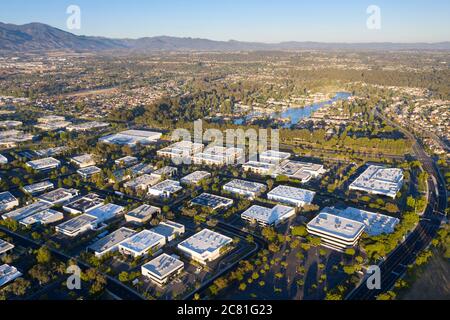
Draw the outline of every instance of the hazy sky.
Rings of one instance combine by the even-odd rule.
[[[67,31],[66,21],[68,17],[66,10],[69,5],[78,5],[81,10],[81,30],[69,30],[78,34],[123,38],[133,38],[162,35],[208,38],[218,40],[231,40],[270,42],[291,41],[354,42],[429,42],[450,41],[450,0],[308,0],[126,0],[0,0],[0,22],[22,24],[32,22],[43,22]],[[366,12],[369,5],[377,5],[381,10],[381,30],[369,30],[365,24],[369,16]]]

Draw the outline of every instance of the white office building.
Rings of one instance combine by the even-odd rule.
[[[138,145],[138,144],[142,145],[146,145],[154,143],[161,139],[162,135],[161,133],[148,131],[138,130],[129,130],[115,134],[106,136],[99,139],[99,142],[103,143],[112,144],[123,146],[128,145],[126,146],[134,147]]]
[[[55,228],[57,232],[65,235],[72,238],[91,230],[95,230],[98,224],[97,218],[93,216],[87,214],[83,214],[65,222],[59,225]]]
[[[148,192],[149,195],[156,197],[167,198],[171,198],[173,194],[177,193],[183,189],[178,181],[168,180],[166,180],[154,186],[149,187]]]
[[[75,157],[71,158],[71,160],[70,161],[78,167],[80,168],[84,168],[94,166],[96,163],[94,159],[93,155],[89,154],[84,154],[86,155],[82,155]]]
[[[142,266],[141,269],[142,275],[148,278],[153,282],[160,286],[163,286],[169,282],[171,278],[179,274],[183,271],[184,267],[184,263],[180,260],[173,256],[169,256],[168,254],[163,254]]]
[[[16,221],[19,221],[25,218],[41,211],[43,211],[50,208],[51,206],[50,204],[43,202],[39,201],[34,203],[33,203],[24,207],[19,208],[13,211],[3,214],[2,218],[6,220],[7,219],[12,219]]]
[[[203,171],[196,171],[184,177],[179,181],[182,183],[188,185],[197,185],[203,180],[205,180],[211,177],[211,175],[209,172]]]
[[[0,287],[1,287],[9,283],[22,276],[22,272],[21,274],[15,267],[5,264],[4,265],[0,265]]]
[[[84,180],[87,180],[98,174],[100,174],[102,171],[99,167],[95,166],[92,166],[88,167],[82,168],[76,171]]]
[[[59,167],[61,164],[61,162],[55,158],[49,157],[50,158],[46,158],[27,162],[26,165],[34,170],[38,171],[42,171],[55,169]]]
[[[394,168],[387,168],[380,166],[375,166],[371,166],[350,185],[349,189],[361,191],[376,195],[383,195],[395,199],[396,195],[402,189],[404,177],[402,169]]]
[[[281,205],[278,205],[272,208],[272,209],[256,205],[254,205],[247,210],[241,214],[241,218],[248,221],[252,223],[256,223],[262,226],[270,226],[275,225],[275,226],[292,217],[295,216],[296,210],[295,208]]]
[[[277,164],[281,162],[282,161],[289,159],[292,155],[290,153],[282,152],[271,150],[269,150],[264,152],[259,155],[260,162]]]
[[[127,188],[137,191],[138,190],[146,190],[150,187],[156,185],[159,181],[160,183],[161,177],[158,175],[150,174],[145,174],[129,181],[124,184],[124,187]]]
[[[322,241],[322,245],[337,251],[341,251],[355,246],[363,233],[365,229],[365,225],[359,222],[334,215],[326,213],[319,213],[307,226],[307,231],[311,234],[320,237]]]
[[[76,189],[70,189],[60,188],[55,190],[44,194],[38,197],[39,201],[47,203],[51,205],[55,205],[62,204],[72,199],[77,196],[78,196],[79,191]]]
[[[51,209],[48,209],[41,211],[31,215],[21,220],[20,219],[20,224],[24,225],[26,227],[30,227],[36,224],[41,225],[46,225],[50,224],[55,223],[64,219],[64,217],[63,213]]]
[[[181,235],[185,233],[185,226],[181,224],[171,221],[167,220],[162,222],[157,226],[152,229],[152,231],[159,234],[164,236],[165,237],[167,242],[169,242],[175,239]]]
[[[51,182],[47,180],[39,183],[33,184],[26,186],[23,187],[23,191],[28,194],[32,195],[54,189],[54,184]]]
[[[389,234],[395,232],[395,227],[399,224],[400,220],[397,218],[377,213],[367,211],[351,207],[345,209],[329,208],[324,208],[321,212],[332,214],[344,218],[362,223],[365,225],[365,232],[370,236],[378,236],[384,234]]]
[[[255,161],[250,161],[248,162],[242,166],[245,172],[250,172],[263,176],[271,176],[277,168],[275,164]]]
[[[239,148],[229,148],[217,146],[207,148],[204,152],[195,154],[192,159],[194,164],[200,165],[217,166],[232,165],[242,162],[245,156],[245,153],[243,149]]]
[[[267,187],[263,184],[244,180],[234,179],[223,186],[223,190],[231,193],[240,195],[251,199],[255,198],[259,195],[266,191]]]
[[[190,161],[193,155],[202,152],[204,148],[204,144],[195,143],[188,141],[182,141],[173,144],[166,148],[160,150],[156,153],[159,157],[168,158],[173,160],[182,161],[186,163],[185,161]]]
[[[122,254],[131,256],[135,258],[148,255],[148,254],[155,255],[166,243],[166,238],[161,235],[149,230],[144,230],[134,235],[119,245],[119,250]]]
[[[274,177],[282,176],[286,176],[293,179],[299,180],[303,183],[307,183],[312,179],[318,178],[326,172],[323,165],[303,162],[293,161],[287,160],[280,163],[274,171],[272,175]]]
[[[206,264],[220,257],[222,249],[228,245],[232,244],[232,239],[228,237],[215,232],[208,229],[205,229],[192,236],[179,244],[178,245],[178,249],[189,258],[194,260],[202,264]]]
[[[144,224],[161,213],[161,209],[150,205],[145,204],[125,214],[125,218],[127,222],[130,222],[138,224]]]
[[[205,207],[207,207],[213,210],[216,210],[229,207],[235,202],[231,199],[207,193],[204,193],[199,196],[191,200],[191,205],[195,205]]]
[[[293,205],[297,207],[301,207],[312,203],[315,195],[315,192],[304,189],[297,188],[288,186],[283,186],[283,185],[275,188],[267,194],[267,198],[274,201],[290,205]]]
[[[9,191],[0,193],[0,213],[5,213],[3,212],[9,211],[18,206],[19,206],[19,202],[17,198],[14,197]]]
[[[0,240],[0,257],[5,254],[6,254],[12,250],[13,250],[15,246],[12,244],[8,242],[1,239]]]
[[[77,214],[86,213],[96,208],[100,207],[104,205],[104,199],[102,198],[98,195],[94,193],[92,193],[85,196],[83,196],[63,206],[63,209],[71,214]]]
[[[134,230],[123,227],[102,238],[87,248],[93,252],[96,257],[100,258],[106,254],[109,253],[118,251],[119,245],[137,233]]]

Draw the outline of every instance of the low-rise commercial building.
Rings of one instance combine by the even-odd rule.
[[[131,256],[135,258],[148,255],[152,256],[156,254],[166,243],[165,237],[152,231],[148,230],[144,230],[134,235],[123,242],[119,246],[119,250],[122,254]]]
[[[162,179],[163,178],[170,178],[176,176],[178,172],[178,170],[176,167],[166,166],[157,170],[152,173],[153,175],[158,176]]]
[[[183,271],[184,267],[184,263],[180,260],[175,257],[163,254],[149,262],[141,267],[142,275],[148,278],[159,286],[163,286],[169,282],[171,278],[179,274]]]
[[[125,218],[127,222],[130,222],[140,224],[144,224],[153,218],[156,218],[157,215],[161,213],[161,209],[150,205],[145,204],[125,214]]]
[[[86,155],[82,155],[75,157],[71,158],[71,160],[70,161],[80,168],[84,168],[88,167],[95,166],[96,163],[94,159],[93,155],[89,154],[84,154]]]
[[[289,153],[276,151],[274,150],[269,150],[264,152],[259,155],[259,158],[261,162],[277,164],[281,162],[290,158],[291,154]]]
[[[319,213],[307,226],[307,231],[311,234],[320,237],[322,241],[322,245],[337,251],[341,251],[355,246],[363,233],[365,229],[364,224],[359,222],[334,215],[326,213]]]
[[[178,181],[168,180],[166,180],[154,186],[149,187],[148,192],[148,194],[155,197],[168,198],[172,197],[172,195],[182,190],[183,189]]]
[[[68,212],[72,214],[77,214],[86,213],[96,208],[100,207],[104,205],[104,199],[102,198],[98,195],[94,193],[92,193],[77,199],[63,206],[63,209]]]
[[[55,169],[59,167],[60,167],[61,163],[60,161],[54,158],[51,157],[27,162],[26,165],[34,170],[39,171],[43,171]]]
[[[22,276],[22,272],[21,274],[15,267],[5,264],[0,266],[0,288],[8,283],[13,281],[18,278]]]
[[[3,212],[9,211],[18,206],[19,206],[19,202],[17,198],[14,197],[9,191],[0,193],[0,213],[5,213]]]
[[[185,226],[181,224],[171,221],[167,220],[160,223],[159,225],[152,229],[152,231],[159,234],[164,236],[165,237],[167,242],[169,242],[175,239],[181,235],[185,233]]]
[[[123,227],[106,236],[96,242],[88,247],[90,251],[94,252],[95,256],[99,258],[103,256],[108,253],[118,251],[119,245],[137,233],[133,230],[128,228]]]
[[[274,171],[272,175],[274,177],[282,176],[286,176],[293,179],[299,180],[303,183],[308,183],[311,179],[320,177],[322,175],[326,172],[323,165],[303,162],[293,161],[287,160],[280,163]]]
[[[272,176],[277,167],[276,166],[275,164],[255,161],[250,161],[248,162],[242,166],[245,172],[250,172],[263,176]]]
[[[192,158],[193,163],[199,165],[219,166],[232,165],[240,163],[245,158],[245,153],[243,149],[239,148],[230,148],[215,146],[207,149],[204,152],[195,154]]]
[[[203,180],[205,180],[211,177],[211,173],[204,171],[196,171],[184,177],[179,181],[182,183],[188,185],[197,185]]]
[[[91,166],[89,167],[88,167],[77,170],[77,173],[85,180],[87,180],[98,174],[99,174],[103,171],[101,169],[95,166]]]
[[[322,210],[323,213],[327,213],[335,215],[344,218],[362,223],[365,225],[365,232],[370,236],[378,236],[382,234],[389,234],[395,232],[395,227],[399,224],[400,220],[397,218],[381,214],[350,207],[344,209],[330,208],[327,207]]]
[[[125,183],[123,187],[128,188],[136,191],[141,190],[146,190],[150,187],[156,185],[161,179],[159,175],[150,174],[145,174],[141,176],[140,176]]]
[[[128,130],[115,134],[106,136],[99,139],[99,142],[103,143],[112,144],[123,146],[128,145],[126,146],[134,147],[138,145],[138,144],[142,145],[146,145],[154,143],[161,139],[162,135],[161,133],[141,130]]]
[[[93,122],[87,122],[79,124],[73,124],[69,125],[66,129],[71,132],[86,132],[90,131],[103,129],[109,127],[110,125],[109,123],[103,122],[91,121]]]
[[[252,223],[257,223],[262,226],[268,226],[277,225],[290,218],[294,216],[296,212],[296,208],[286,206],[278,205],[272,208],[272,209],[256,205],[254,205],[247,210],[241,214],[241,218],[248,221]]]
[[[222,251],[226,246],[231,244],[233,240],[231,238],[210,230],[208,229],[203,229],[203,230],[194,235],[189,238],[178,244],[178,249],[189,258],[194,260],[202,264],[206,264],[220,257]]]
[[[263,184],[244,180],[234,179],[223,186],[223,190],[232,193],[236,194],[253,199],[254,198],[266,191],[267,187]]]
[[[0,257],[5,254],[6,254],[14,249],[15,246],[12,244],[4,240],[0,239]]]
[[[40,196],[37,198],[42,202],[43,202],[47,203],[51,205],[56,205],[65,203],[77,196],[78,196],[79,192],[79,191],[75,189],[70,189],[60,188],[53,191],[51,191]]]
[[[43,211],[50,208],[51,204],[39,201],[34,203],[33,203],[24,207],[16,209],[16,210],[3,214],[2,218],[6,220],[7,219],[12,219],[16,221],[19,221],[38,212]]]
[[[182,141],[174,144],[166,148],[160,150],[156,153],[160,157],[167,158],[178,161],[183,161],[184,164],[186,160],[190,161],[193,155],[202,152],[204,148],[204,144],[195,143],[188,141]]]
[[[402,188],[403,184],[404,177],[402,169],[394,168],[387,168],[380,166],[376,166],[372,165],[351,184],[349,188],[350,190],[354,190],[363,191],[371,194],[387,196],[394,199]]]
[[[54,184],[51,182],[47,180],[39,183],[33,184],[26,186],[23,187],[23,191],[28,194],[33,195],[50,190],[54,189]]]
[[[191,200],[191,205],[196,205],[211,208],[209,209],[216,210],[229,207],[235,202],[231,199],[230,199],[207,193],[204,193],[199,196]]]
[[[46,225],[50,224],[55,223],[64,219],[64,217],[63,213],[50,209],[45,209],[47,210],[40,211],[25,218],[21,220],[20,219],[20,224],[24,225],[26,227],[30,227],[36,224],[41,225]]]
[[[290,205],[293,205],[297,207],[301,207],[312,203],[315,195],[315,192],[303,189],[287,186],[279,186],[270,191],[267,195],[267,199]]]
[[[131,156],[125,156],[125,157],[115,160],[115,164],[119,166],[126,167],[128,167],[138,163],[138,158]]]
[[[97,227],[98,223],[96,217],[87,214],[83,214],[65,222],[55,227],[56,232],[63,234],[69,237],[75,237],[79,235],[88,231],[93,230]]]

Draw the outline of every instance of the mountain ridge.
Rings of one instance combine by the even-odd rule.
[[[0,22],[0,51],[13,52],[54,51],[58,50],[77,51],[131,50],[138,51],[253,51],[300,50],[408,50],[450,50],[450,42],[426,43],[404,43],[382,42],[354,43],[332,43],[307,41],[302,42],[296,41],[289,41],[277,43],[246,42],[234,40],[220,41],[201,38],[162,36],[146,37],[135,39],[114,39],[105,37],[77,35],[42,23],[35,22],[22,25],[8,24]]]

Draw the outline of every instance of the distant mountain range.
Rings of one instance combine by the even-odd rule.
[[[279,50],[450,50],[450,42],[432,43],[335,43],[301,42],[264,43],[231,41],[217,41],[195,38],[181,38],[164,36],[135,39],[111,39],[102,37],[80,36],[40,23],[33,23],[22,25],[0,23],[0,51],[17,52],[46,51],[64,50],[71,51],[95,51],[118,50],[153,51],[248,51]]]

